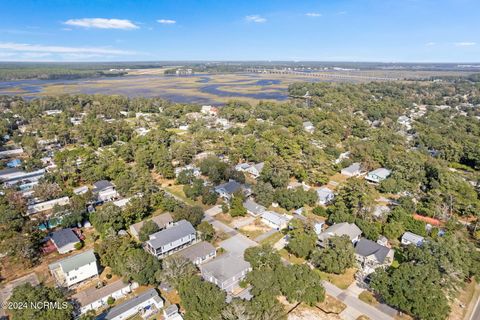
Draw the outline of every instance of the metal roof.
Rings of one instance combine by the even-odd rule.
[[[55,269],[60,265],[64,273],[67,273],[75,269],[89,264],[93,262],[96,262],[96,258],[93,249],[91,249],[82,253],[68,257],[68,258],[61,260],[49,265],[50,270]]]
[[[103,319],[113,319],[118,316],[132,309],[148,300],[152,298],[159,299],[163,301],[154,288],[152,288],[147,291],[111,309],[104,315]]]

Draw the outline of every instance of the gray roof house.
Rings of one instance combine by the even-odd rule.
[[[250,198],[247,198],[243,203],[244,208],[246,209],[248,213],[255,217],[257,217],[261,215],[262,213],[266,211],[266,208],[263,206],[257,203]]]
[[[334,198],[335,196],[333,191],[327,187],[322,187],[318,189],[317,188],[318,203],[322,205],[326,205],[331,202]]]
[[[138,287],[138,283],[124,283],[122,278],[118,280],[106,285],[99,288],[95,287],[90,287],[84,290],[78,292],[72,296],[72,301],[76,308],[76,312],[80,314],[86,313],[90,310],[97,310],[108,305],[107,301],[109,297],[113,297],[114,299],[118,299],[123,297],[129,293],[134,289]]]
[[[393,262],[394,256],[394,250],[367,239],[363,238],[356,243],[355,249],[355,256],[357,261],[361,267],[364,275],[365,276],[370,274],[380,267],[385,267],[389,266]]]
[[[357,176],[361,174],[361,163],[354,163],[349,166],[341,170],[341,174],[350,177]]]
[[[194,264],[198,265],[207,261],[215,257],[216,257],[216,248],[210,243],[205,241],[201,241],[186,248],[176,253],[176,255],[184,257],[190,260]]]
[[[238,257],[229,254],[225,254],[211,261],[204,264],[200,265],[200,269],[203,279],[215,284],[222,289],[228,292],[232,292],[239,287],[239,282],[245,278],[247,274],[251,269],[250,263]]]
[[[164,304],[163,300],[155,289],[152,288],[136,296],[113,308],[109,310],[97,319],[114,320],[121,320],[129,318],[138,313],[141,313],[142,318],[146,319],[150,316],[156,311],[162,308]]]
[[[386,179],[391,174],[391,170],[383,168],[378,168],[378,169],[368,172],[368,173],[365,178],[367,180],[371,182],[378,183]]]
[[[344,223],[338,223],[333,225],[329,227],[318,235],[318,242],[320,246],[324,247],[329,237],[336,236],[340,236],[347,235],[353,243],[356,243],[359,239],[362,232],[354,223],[342,222]]]
[[[162,230],[169,227],[173,224],[173,219],[170,213],[167,212],[153,217],[147,220],[155,222],[154,223]],[[143,226],[145,222],[146,221],[140,221],[140,222],[133,224],[129,227],[130,234],[137,239],[138,239],[140,231]]]
[[[76,235],[71,228],[66,228],[68,229],[63,229],[53,232],[50,237],[53,243],[57,249],[60,254],[64,254],[69,252],[75,250],[75,244],[80,242],[79,238]]]
[[[406,232],[402,235],[401,242],[404,245],[408,245],[413,244],[417,246],[421,246],[422,245],[424,241],[424,237],[410,232]]]
[[[106,180],[101,180],[94,183],[93,182],[93,187],[92,191],[95,192],[99,192],[107,189],[114,188],[114,185],[110,182]]]
[[[196,232],[191,223],[185,220],[180,220],[171,227],[157,232],[151,235],[149,240],[145,244],[145,249],[150,253],[158,258],[163,258],[193,244],[196,240]]]
[[[234,180],[230,180],[226,183],[222,184],[215,187],[215,193],[216,191],[219,195],[219,196],[227,200],[230,200],[235,192],[243,191],[242,192],[248,197],[251,193],[250,189],[245,185],[243,185]]]
[[[90,278],[94,277],[98,275],[98,268],[95,255],[93,249],[91,249],[79,254],[74,255],[49,265],[49,269],[53,277],[55,278],[57,285],[69,287]]]
[[[282,215],[272,211],[266,211],[261,214],[262,222],[266,224],[272,228],[279,230],[285,229],[288,225],[289,219],[286,217]]]

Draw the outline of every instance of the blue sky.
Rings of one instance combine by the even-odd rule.
[[[310,1],[264,0],[260,1],[234,0],[203,1],[180,0],[115,0],[64,1],[42,0],[2,0],[0,14],[0,61],[101,61],[170,60],[280,60],[349,61],[416,62],[480,62],[480,0],[324,0]]]

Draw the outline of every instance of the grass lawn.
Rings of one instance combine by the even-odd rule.
[[[168,186],[164,187],[165,190],[178,197],[181,199],[186,203],[193,206],[198,204],[196,202],[186,197],[184,192],[183,191],[183,185],[171,185],[173,186]]]
[[[284,235],[280,232],[275,232],[275,233],[271,235],[265,239],[260,242],[262,244],[266,244],[272,246],[281,239]]]
[[[358,297],[359,299],[364,302],[373,306],[377,305],[379,303],[371,292],[364,290]]]
[[[232,222],[233,219],[232,218],[229,214],[222,213],[218,213],[220,214],[215,215],[215,219],[219,221],[228,225]]]
[[[319,271],[323,279],[328,281],[330,282],[339,288],[344,290],[346,289],[353,283],[356,270],[355,268],[349,268],[351,269],[347,269],[345,273],[339,275],[335,274],[331,274],[320,271]]]
[[[294,256],[296,255],[291,254],[285,249],[281,249],[279,252],[279,253],[282,257],[288,261],[293,264],[303,264],[305,261],[305,259]]]
[[[255,239],[256,238],[264,233],[264,231],[259,229],[251,230],[247,230],[244,228],[240,228],[239,231],[244,235],[251,239]]]

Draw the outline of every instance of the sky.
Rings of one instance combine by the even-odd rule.
[[[260,0],[256,1],[242,0],[129,0],[76,0],[0,0],[0,61],[155,61],[176,60],[242,61],[255,60],[280,61],[358,61],[391,62],[480,62],[480,0]]]

